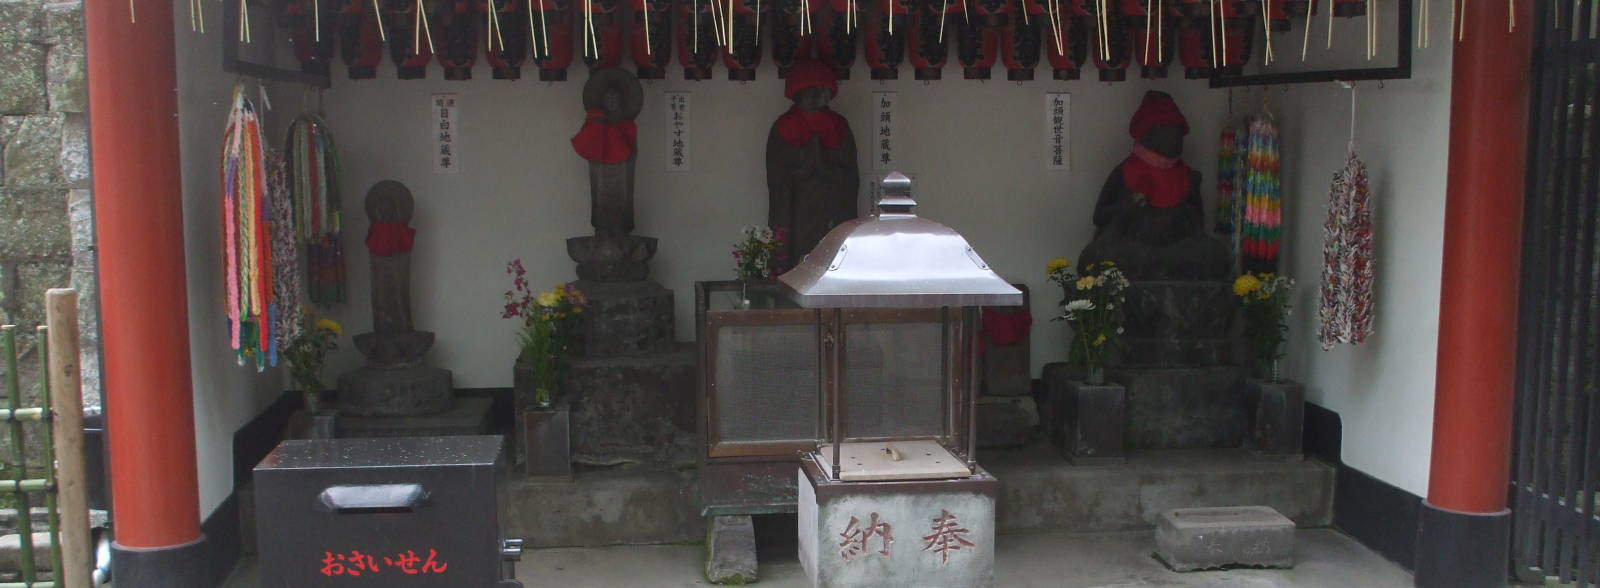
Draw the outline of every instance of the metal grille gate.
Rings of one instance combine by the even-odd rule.
[[[1600,238],[1597,216],[1600,208],[1600,114],[1596,96],[1600,93],[1600,8],[1595,0],[1550,0],[1537,2],[1528,185],[1526,198],[1519,330],[1516,450],[1512,478],[1514,524],[1513,559],[1519,576],[1529,580],[1552,577],[1581,586],[1600,586],[1600,518],[1595,517],[1600,501],[1600,379]]]

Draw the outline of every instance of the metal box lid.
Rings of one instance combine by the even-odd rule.
[[[445,437],[351,438],[317,440],[285,440],[255,467],[255,471],[274,470],[331,469],[433,466],[496,466],[501,456],[502,440],[499,436],[449,436]]]
[[[910,179],[895,171],[882,180],[884,195],[871,215],[843,223],[828,233],[798,266],[778,278],[788,296],[803,308],[915,308],[977,306],[1017,306],[1023,303],[1022,293],[995,273],[956,230],[937,222],[919,217],[910,210],[916,205],[910,194]]]

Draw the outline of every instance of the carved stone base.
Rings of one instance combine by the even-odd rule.
[[[673,292],[653,282],[606,283],[581,280],[575,284],[588,300],[588,307],[579,317],[577,339],[570,343],[570,353],[576,357],[606,357],[638,355],[671,349],[674,335],[674,315]]]
[[[1125,459],[1126,391],[1122,386],[1113,384],[1091,385],[1062,377],[1048,383],[1047,388],[1054,411],[1048,426],[1052,443],[1064,458],[1078,465],[1120,463]],[[1052,370],[1057,376],[1067,376],[1066,371]]]
[[[376,417],[363,417],[341,416],[337,428],[339,437],[406,437],[479,435],[488,434],[493,403],[492,399],[479,397],[452,398],[445,410],[433,414],[397,417],[390,416]]]
[[[575,462],[596,465],[639,463],[672,465],[693,460],[697,384],[695,355],[690,345],[682,345],[665,352],[633,357],[572,358],[557,403],[569,407],[573,458]]]
[[[580,280],[604,282],[636,282],[646,280],[649,274],[648,262],[656,253],[657,242],[655,238],[629,235],[618,237],[587,236],[568,238],[567,245],[568,254],[577,264],[577,273]]]
[[[452,389],[452,374],[449,370],[423,365],[389,369],[367,366],[341,375],[339,381],[341,414],[356,416],[398,416],[423,415],[440,412],[449,407]]]
[[[367,359],[368,363],[375,365],[397,367],[417,363],[433,344],[435,339],[435,333],[424,331],[411,331],[399,333],[375,333],[371,332],[355,335],[353,339],[355,346]]]
[[[1107,378],[1127,388],[1127,423],[1126,442],[1130,448],[1144,449],[1215,448],[1237,448],[1242,446],[1250,423],[1249,409],[1246,400],[1244,369],[1232,365],[1194,368],[1108,369]]]

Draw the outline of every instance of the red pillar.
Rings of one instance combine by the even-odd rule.
[[[116,545],[124,549],[149,552],[196,544],[200,539],[197,472],[189,347],[173,13],[172,1],[136,1],[136,20],[130,21],[130,2],[92,0],[84,2],[94,198],[98,253],[105,393]]]
[[[1519,2],[1516,30],[1508,32],[1506,9],[1465,10],[1465,40],[1452,44],[1451,109],[1434,425],[1428,495],[1420,525],[1416,582],[1420,586],[1501,586],[1505,585],[1509,522],[1507,505],[1513,418],[1518,284],[1532,59],[1533,2]]]

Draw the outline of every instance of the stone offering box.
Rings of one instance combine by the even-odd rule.
[[[800,508],[799,519],[800,562],[815,587],[941,588],[971,588],[992,586],[995,551],[995,510],[999,481],[982,469],[968,477],[940,480],[845,482],[832,480],[817,463],[803,460],[799,475]]]
[[[701,420],[704,430],[699,483],[702,503],[706,515],[758,514],[796,510],[795,468],[799,452],[815,450],[824,434],[819,422],[826,409],[818,388],[820,315],[814,309],[801,309],[780,292],[777,282],[710,281],[696,284],[700,372],[702,377]],[[962,318],[958,310],[930,309],[851,309],[844,312],[844,378],[852,389],[844,410],[851,438],[947,436],[947,418],[954,405],[943,379],[946,366],[965,367],[945,356],[945,336]]]

